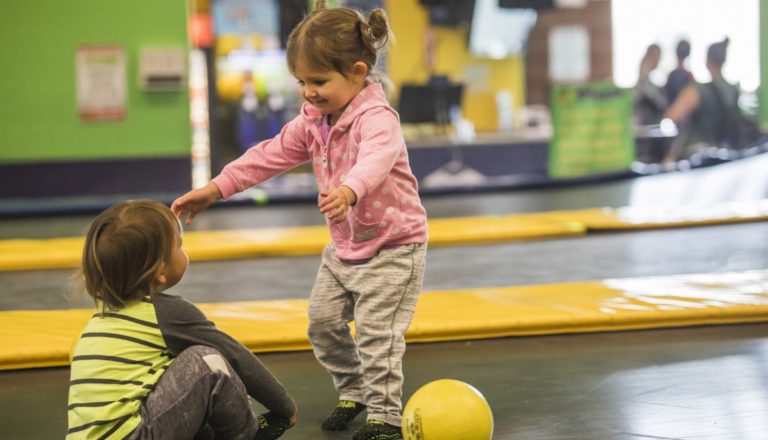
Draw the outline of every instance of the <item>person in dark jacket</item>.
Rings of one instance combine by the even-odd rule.
[[[680,40],[676,47],[676,52],[677,64],[676,68],[669,73],[665,87],[666,96],[669,103],[673,103],[679,94],[693,79],[692,74],[685,64],[689,57],[691,48],[690,44],[688,40]]]
[[[722,143],[722,129],[726,119],[726,112],[730,109],[736,109],[739,95],[739,85],[729,83],[724,77],[722,71],[726,58],[729,39],[724,40],[710,45],[707,52],[706,65],[712,79],[710,83],[701,83],[693,82],[684,88],[666,112],[665,116],[677,125],[680,129],[679,139],[675,142],[676,146],[670,153],[666,160],[674,160],[689,157],[698,152],[713,146],[717,146]]]

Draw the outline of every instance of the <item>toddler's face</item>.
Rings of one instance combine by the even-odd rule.
[[[317,70],[308,65],[302,58],[296,64],[294,74],[298,81],[304,99],[316,107],[322,114],[331,115],[331,119],[335,122],[350,102],[363,88],[365,76],[353,72],[345,76],[336,71]]]

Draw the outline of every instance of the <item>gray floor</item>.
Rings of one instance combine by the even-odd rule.
[[[615,440],[678,439],[701,440],[761,440],[768,431],[768,325],[743,325],[648,331],[512,338],[479,341],[410,345],[405,361],[405,395],[409,396],[420,386],[435,379],[452,378],[472,384],[483,392],[493,411],[496,424],[494,440]],[[0,373],[0,426],[6,439],[60,439],[66,428],[65,414],[68,370],[61,368]],[[330,380],[309,352],[261,355],[262,359],[296,397],[301,405],[298,426],[283,437],[289,440],[350,439],[350,433],[324,433],[317,426],[335,402]]]
[[[480,341],[411,345],[405,359],[406,397],[427,381],[450,376],[473,384],[485,394],[496,416],[496,439],[764,439],[768,430],[768,325],[742,325],[630,332],[514,338]],[[590,235],[585,237],[454,248],[430,248],[425,290],[540,283],[599,278],[760,269],[768,267],[768,222]],[[430,198],[424,201],[432,218],[605,206],[698,207],[716,202],[768,199],[768,161],[760,157],[705,170],[583,187]],[[192,264],[185,280],[174,291],[196,301],[220,301],[268,298],[306,297],[319,260],[315,257],[273,258]],[[60,439],[66,427],[67,368],[0,372],[0,437],[12,439]],[[333,405],[335,398],[329,379],[308,352],[260,355],[297,398],[301,406],[300,425],[286,435],[285,439],[347,439],[349,434],[323,434],[316,426]],[[87,304],[63,298],[71,271],[0,272],[0,310],[59,308]],[[292,205],[279,207],[213,209],[195,221],[198,229],[316,224],[321,220],[313,206]],[[90,217],[0,220],[0,238],[81,235]]]

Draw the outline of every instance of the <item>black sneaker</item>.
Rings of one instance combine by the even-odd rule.
[[[366,408],[364,404],[356,402],[344,400],[340,400],[333,412],[327,419],[323,421],[321,425],[323,430],[338,431],[346,430],[349,424],[353,421],[356,416]]]
[[[353,440],[403,440],[402,432],[400,427],[376,420],[370,420],[354,433]]]
[[[259,425],[259,429],[256,434],[255,440],[273,440],[279,438],[287,429],[290,423],[289,419],[277,415],[270,412],[257,416],[257,421]]]

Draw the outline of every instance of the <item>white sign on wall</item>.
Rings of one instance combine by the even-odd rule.
[[[549,76],[551,81],[563,83],[582,83],[588,80],[590,75],[590,38],[586,27],[578,25],[557,26],[550,30],[548,38],[549,51]]]
[[[120,46],[101,46],[83,45],[78,47],[76,57],[76,87],[77,111],[82,120],[91,122],[123,120],[126,116],[127,98],[126,73],[126,58],[124,49]]]
[[[140,48],[139,55],[139,84],[143,91],[181,91],[186,87],[185,79],[186,81],[187,62],[184,49],[180,47],[174,48],[150,48]]]

